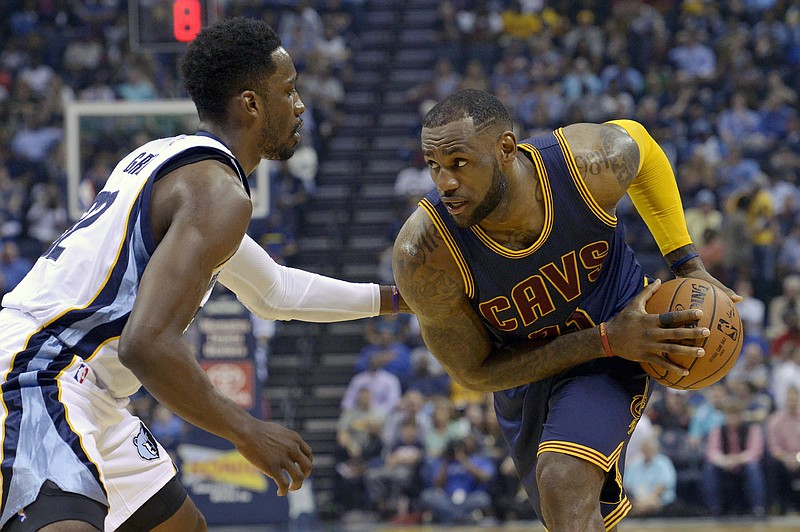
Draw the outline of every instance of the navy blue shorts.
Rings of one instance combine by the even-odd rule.
[[[542,517],[539,492],[536,481],[536,467],[538,456],[546,452],[555,452],[577,457],[596,465],[606,472],[606,479],[599,501],[607,530],[617,524],[628,512],[631,506],[624,492],[622,481],[626,445],[650,395],[650,380],[637,363],[618,358],[607,358],[595,360],[544,380],[493,394],[498,419],[520,477],[538,516]]]

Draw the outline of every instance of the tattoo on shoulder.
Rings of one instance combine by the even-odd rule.
[[[408,232],[408,237],[405,247],[407,254],[420,262],[425,262],[425,260],[433,251],[439,247],[443,239],[436,227],[431,223],[424,221],[420,221],[416,226],[411,228]]]
[[[463,288],[455,277],[449,272],[434,264],[433,253],[443,245],[443,238],[435,226],[428,221],[421,221],[416,226],[408,227],[404,230],[405,235],[397,241],[403,250],[400,254],[395,256],[395,274],[402,291],[407,300],[418,301],[425,301],[425,305],[428,311],[437,313],[452,307],[452,297],[454,293],[463,292]]]
[[[604,172],[611,171],[622,188],[627,188],[636,176],[638,170],[639,160],[638,148],[634,140],[627,135],[611,127],[602,127],[600,133],[598,141],[591,149],[575,155],[575,160],[583,178],[589,175],[598,175]]]

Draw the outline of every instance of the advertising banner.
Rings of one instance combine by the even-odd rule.
[[[244,459],[228,441],[191,426],[186,438],[177,447],[177,462],[181,482],[210,525],[269,524],[288,522],[288,504],[286,498],[277,497],[275,483]],[[249,313],[232,293],[222,287],[217,287],[196,317],[187,334],[197,346],[198,361],[218,390],[257,417],[261,417],[260,385],[257,381],[253,353],[255,345]]]

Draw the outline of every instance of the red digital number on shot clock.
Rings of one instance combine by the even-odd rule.
[[[199,0],[175,0],[173,4],[173,30],[175,39],[180,42],[188,42],[193,40],[197,35],[201,29],[202,24],[201,5]]]

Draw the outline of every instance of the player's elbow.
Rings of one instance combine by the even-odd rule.
[[[497,388],[492,385],[488,377],[487,372],[480,367],[465,367],[450,375],[455,382],[462,387],[468,390],[478,392],[495,392]]]
[[[138,353],[146,352],[147,348],[143,340],[135,335],[131,334],[127,334],[124,330],[118,342],[118,358],[121,364],[135,373],[138,365],[142,363],[142,358]]]
[[[118,358],[121,364],[138,376],[148,368],[153,363],[151,359],[158,356],[158,346],[163,347],[164,343],[157,336],[136,333],[125,329],[120,337],[118,345]]]

